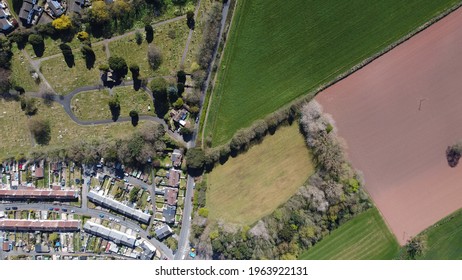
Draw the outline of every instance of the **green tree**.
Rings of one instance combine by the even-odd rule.
[[[61,17],[57,18],[52,21],[52,25],[56,30],[61,31],[67,30],[71,28],[72,28],[72,23],[70,17],[66,15],[62,15]]]
[[[109,56],[108,62],[110,69],[112,69],[116,74],[120,76],[124,76],[127,74],[128,70],[127,64],[125,60],[121,57],[115,56],[111,56],[110,58]]]
[[[89,10],[89,18],[92,23],[98,25],[103,25],[109,22],[110,20],[110,15],[108,7],[104,1],[102,0],[97,0],[92,2],[92,6]]]
[[[200,148],[196,147],[196,148],[189,149],[186,154],[186,159],[187,167],[191,169],[201,169],[204,167],[205,159],[205,155],[204,151]]]
[[[141,45],[143,41],[143,37],[141,33],[138,31],[136,31],[135,36],[135,40],[138,45]]]
[[[178,242],[175,238],[171,237],[170,237],[166,239],[167,246],[173,251],[176,251],[178,248]]]
[[[163,57],[161,52],[160,49],[159,49],[153,45],[150,45],[148,51],[148,61],[150,66],[153,70],[157,70],[159,68],[163,61]]]
[[[140,188],[136,186],[134,187],[133,187],[129,194],[129,201],[133,203],[137,200],[138,193],[140,192]]]
[[[42,45],[44,44],[44,40],[42,36],[38,34],[33,34],[29,35],[28,41],[31,45],[36,46]]]
[[[51,127],[48,121],[45,120],[37,117],[36,117],[29,119],[29,128],[35,139],[38,144],[43,145],[47,145],[49,142],[51,138]]]

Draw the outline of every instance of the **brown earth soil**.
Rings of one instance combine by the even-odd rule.
[[[333,115],[340,136],[346,140],[349,158],[355,167],[364,173],[367,189],[400,243],[404,244],[408,239],[462,206],[462,165],[451,169],[446,158],[446,148],[462,139],[462,9],[459,9],[440,21],[357,72],[319,94],[316,98],[323,107],[325,112]]]

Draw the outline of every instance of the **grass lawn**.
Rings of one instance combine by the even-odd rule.
[[[102,64],[107,64],[106,54],[103,50],[101,45],[92,47],[96,56],[96,60],[92,69],[87,69],[86,63],[79,50],[72,50],[75,57],[75,65],[72,67],[68,67],[63,56],[56,57],[42,62],[40,68],[42,73],[57,93],[64,95],[75,89],[83,86],[100,84],[100,72],[97,67]]]
[[[187,55],[184,64],[186,72],[190,73],[197,69],[192,68],[192,63],[196,63],[198,69],[198,66],[196,57],[198,50],[202,42],[203,36],[203,30],[205,26],[206,15],[212,6],[215,1],[213,0],[201,0],[201,7],[199,8],[198,13],[196,17],[195,26],[191,39]]]
[[[396,239],[387,227],[380,214],[376,208],[372,208],[361,214],[344,224],[327,236],[313,247],[302,254],[299,259],[316,260],[362,260],[366,259],[379,260],[389,260],[396,257],[400,248]]]
[[[12,72],[12,84],[23,87],[27,91],[38,91],[39,85],[35,82],[31,76],[30,71],[32,69],[27,59],[17,48],[18,47],[13,47],[13,52],[14,54],[11,62],[12,64],[11,68]]]
[[[396,0],[371,2],[366,0],[340,1],[335,0],[315,1],[302,0],[284,1],[245,0],[238,1],[222,64],[219,71],[207,127],[206,135],[212,134],[214,146],[227,141],[240,128],[249,126],[252,122],[265,116],[298,97],[311,91],[326,83],[366,58],[381,50],[459,1],[455,0],[414,0],[404,1]]]
[[[426,230],[422,234],[426,240],[426,248],[422,256],[418,257],[420,259],[443,260],[449,260],[462,259],[462,252],[459,245],[462,244],[462,209],[445,218]]]
[[[108,102],[111,98],[108,90],[104,90],[100,91],[97,90],[93,91],[82,92],[78,94],[72,99],[71,104],[75,115],[82,120],[94,120],[109,119],[112,117],[109,109]],[[130,86],[125,87],[117,87],[113,89],[113,94],[118,94],[120,101],[121,108],[120,117],[128,117],[131,110],[136,110],[141,115],[154,115],[153,108],[153,102],[149,95],[142,89],[136,91]],[[149,105],[151,107],[151,111],[147,110]]]
[[[247,152],[235,158],[231,158],[223,165],[219,165],[208,175],[207,182],[208,186],[206,203],[209,210],[209,218],[216,220],[222,219],[227,222],[250,225],[262,217],[270,213],[280,205],[288,200],[304,183],[314,171],[309,152],[305,144],[304,138],[300,133],[296,124],[291,126],[280,128],[275,135],[266,137],[262,143],[253,147]]]
[[[80,52],[80,49],[81,43],[75,36],[72,41],[68,42],[64,42],[60,39],[54,40],[48,37],[44,38],[44,41],[45,47],[43,55],[40,57],[45,57],[57,54],[61,54],[62,52],[59,46],[61,43],[65,43],[71,47],[73,49],[74,53],[76,52]],[[25,48],[25,49],[31,57],[32,58],[36,58],[36,55],[31,44],[28,43]],[[92,43],[96,42],[93,37],[92,39]]]
[[[186,42],[189,30],[185,22],[183,21],[177,21],[155,28],[153,44],[157,46],[161,50],[163,57],[163,62],[160,67],[155,73],[162,75],[169,75],[176,74],[176,71],[179,70],[179,66],[181,58]],[[111,56],[119,56],[124,58],[127,62],[127,64],[135,63],[139,65],[141,76],[146,77],[151,77],[154,73],[148,63],[147,58],[148,44],[145,39],[139,46],[135,40],[135,34],[109,43],[109,47]],[[128,77],[131,77],[130,72]]]
[[[51,147],[65,147],[71,144],[75,143],[76,139],[83,137],[87,139],[112,139],[121,137],[137,129],[132,126],[130,122],[90,126],[81,126],[73,122],[68,116],[60,105],[54,104],[50,107],[42,104],[39,100],[37,101],[38,109],[38,114],[51,122],[51,139],[48,146],[33,146],[32,138],[28,128],[28,120],[24,113],[21,111],[19,102],[13,101],[7,101],[0,99],[0,118],[4,131],[8,131],[8,133],[4,133],[0,142],[0,158],[7,158],[14,157],[20,154],[27,154],[34,150],[42,150]],[[144,122],[140,120],[140,125]]]

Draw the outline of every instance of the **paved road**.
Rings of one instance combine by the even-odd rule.
[[[30,97],[48,99],[57,103],[61,105],[70,118],[75,122],[80,125],[97,125],[106,124],[127,122],[131,122],[131,117],[121,117],[116,120],[109,119],[89,121],[83,121],[77,118],[72,110],[71,106],[71,102],[74,96],[84,91],[99,90],[105,88],[101,85],[92,85],[90,86],[85,86],[78,88],[74,90],[70,93],[66,95],[48,94],[46,96],[40,93],[34,92],[27,92],[26,95]],[[160,124],[164,127],[167,134],[177,141],[184,145],[188,145],[180,134],[170,130],[167,124],[163,119],[153,116],[144,115],[140,115],[138,120],[152,121]],[[115,87],[129,86],[133,85],[133,81],[127,81]],[[151,90],[147,86],[142,88],[153,98]]]
[[[72,209],[75,213],[75,214],[89,216],[93,217],[98,218],[103,214],[105,219],[111,218],[120,220],[119,224],[124,226],[135,230],[139,230],[138,234],[149,242],[153,245],[165,256],[169,259],[173,259],[173,254],[171,250],[166,245],[155,239],[148,239],[147,237],[149,234],[145,231],[136,223],[132,221],[121,216],[115,215],[104,210],[94,209],[89,208],[85,210],[79,207],[67,205],[58,205],[50,203],[7,203],[5,204],[0,204],[0,211],[6,211],[5,208],[8,207],[18,207],[18,210],[39,210],[47,211],[51,208],[65,208],[69,211],[66,213],[71,214]]]
[[[184,209],[183,213],[182,224],[179,241],[178,242],[178,249],[174,259],[178,260],[185,259],[189,251],[189,236],[191,223],[192,205],[192,201],[194,188],[195,184],[194,180],[192,176],[188,176],[186,196],[185,197]],[[203,105],[210,80],[212,71],[211,70],[215,61],[218,50],[218,48],[224,29],[226,23],[226,19],[228,15],[229,7],[229,0],[223,6],[221,26],[220,31],[218,35],[218,40],[213,54],[213,58],[212,62],[209,67],[205,87],[202,93],[201,98],[201,110],[198,117],[200,117],[203,112]],[[196,144],[196,139],[198,134],[199,124],[196,122],[192,139],[188,144],[188,148],[193,148]]]

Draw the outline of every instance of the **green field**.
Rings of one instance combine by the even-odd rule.
[[[445,218],[423,232],[421,233],[426,241],[426,248],[422,256],[419,256],[418,259],[443,260],[449,260],[462,259],[462,253],[460,244],[462,244],[462,210],[460,210]]]
[[[280,205],[288,200],[304,183],[314,171],[309,152],[306,146],[304,138],[300,133],[297,125],[280,128],[275,135],[266,137],[262,143],[253,147],[247,152],[235,158],[231,158],[223,165],[218,165],[207,177],[207,193],[206,204],[209,211],[209,218],[216,220],[222,219],[227,222],[249,225],[266,215],[271,213]]]
[[[309,92],[328,82],[361,61],[371,56],[458,2],[457,0],[415,0],[403,1],[399,0],[379,1],[355,0],[349,1],[327,0],[322,1],[304,0],[280,1],[254,0],[243,0],[238,2],[222,63],[220,67],[207,125],[206,135],[212,134],[214,146],[225,143],[240,128],[249,126],[252,122],[263,117],[300,96]]]
[[[82,92],[74,96],[71,102],[72,109],[77,118],[81,120],[95,120],[110,119],[112,116],[108,104],[111,97],[108,90],[96,90],[90,91]],[[153,103],[148,93],[147,93],[142,89],[136,91],[130,86],[123,87],[117,87],[113,89],[113,94],[117,94],[119,97],[121,110],[120,113],[120,117],[128,117],[131,110],[136,110],[141,115],[154,115]],[[147,110],[150,105],[151,111]]]
[[[102,64],[107,64],[107,59],[106,54],[103,49],[101,44],[93,48],[96,58],[94,65],[91,69],[87,69],[86,63],[79,49],[73,50],[75,66],[70,67],[67,65],[62,55],[47,60],[41,63],[40,69],[42,73],[57,93],[64,95],[69,93],[73,90],[82,86],[97,85],[101,83],[100,72],[97,67]]]
[[[362,260],[366,259],[379,260],[384,260],[396,258],[400,248],[396,239],[386,225],[377,209],[373,208],[368,210],[341,226],[314,246],[301,255],[299,259],[314,260]]]
[[[28,119],[25,114],[21,111],[19,102],[15,101],[6,101],[2,99],[0,102],[0,119],[4,131],[8,131],[8,133],[4,133],[0,142],[0,160],[16,156],[20,154],[26,155],[30,152],[36,150],[43,150],[49,147],[55,148],[68,146],[75,143],[78,138],[84,135],[87,140],[97,139],[100,140],[116,139],[127,135],[136,129],[130,122],[118,123],[114,123],[103,125],[81,126],[72,121],[61,106],[55,103],[50,107],[45,105],[37,98],[37,104],[38,110],[37,115],[42,117],[49,121],[51,126],[51,137],[49,145],[44,147],[38,146],[34,146],[34,142],[28,127]],[[140,125],[144,122],[140,120]]]
[[[163,57],[163,61],[159,69],[155,71],[156,74],[169,75],[176,73],[179,69],[180,60],[183,52],[188,34],[188,28],[184,21],[178,21],[160,26],[155,28],[153,44],[159,48]],[[109,47],[111,56],[119,56],[124,58],[128,64],[135,63],[139,65],[140,69],[140,74],[145,77],[151,77],[154,73],[150,67],[147,59],[148,45],[145,39],[139,46],[136,42],[135,35],[131,35],[109,43]]]

